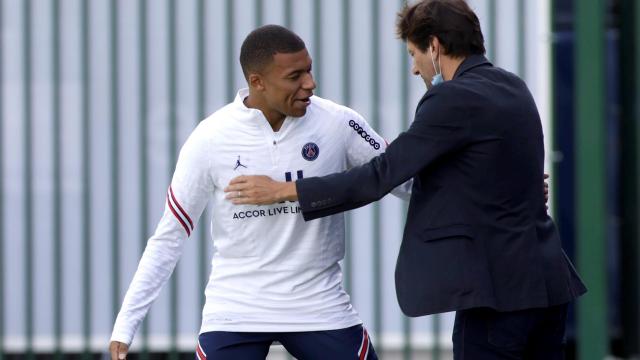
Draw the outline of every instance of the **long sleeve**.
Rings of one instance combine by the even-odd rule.
[[[203,132],[196,129],[181,149],[172,180],[167,192],[164,213],[153,235],[148,241],[137,270],[130,285],[115,323],[111,340],[130,344],[138,328],[152,304],[171,275],[181,255],[185,240],[190,236],[213,191],[213,183],[210,176],[209,141],[203,136]]]

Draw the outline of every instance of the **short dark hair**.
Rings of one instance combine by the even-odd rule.
[[[292,53],[300,51],[306,48],[304,41],[292,31],[284,27],[277,25],[266,25],[255,29],[246,37],[241,46],[240,55],[240,62],[244,75],[248,79],[249,72],[258,72],[271,63],[276,53]]]
[[[396,27],[398,37],[405,41],[410,41],[423,52],[427,50],[434,36],[438,38],[444,49],[445,54],[455,57],[464,57],[475,54],[485,54],[484,39],[478,18],[464,0],[423,0],[411,6],[407,5],[399,12]]]

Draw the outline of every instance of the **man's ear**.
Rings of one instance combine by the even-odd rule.
[[[442,52],[441,44],[439,40],[436,36],[433,36],[431,42],[430,46],[431,46],[432,53],[435,55],[435,54],[440,55],[441,50]]]
[[[434,50],[434,55],[438,53],[438,56],[444,55],[448,55],[448,51],[447,50],[437,36],[433,36],[431,43],[432,49],[433,52]]]
[[[249,76],[248,80],[248,84],[250,88],[255,90],[262,91],[263,91],[265,87],[264,84],[264,80],[260,74],[255,73],[251,73]]]

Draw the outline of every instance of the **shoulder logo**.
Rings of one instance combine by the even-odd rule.
[[[380,149],[380,144],[363,129],[358,123],[353,120],[349,120],[349,126],[367,142],[376,150]]]
[[[243,164],[242,164],[240,160],[240,156],[239,155],[235,165],[234,170],[236,170],[240,167],[242,167],[246,168],[248,167]]]
[[[303,158],[308,161],[312,161],[316,159],[319,155],[319,149],[318,145],[312,142],[309,142],[303,146],[301,153]]]

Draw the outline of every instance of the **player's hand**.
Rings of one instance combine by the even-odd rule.
[[[126,359],[128,351],[129,346],[125,344],[117,341],[111,341],[109,349],[110,351],[111,356],[111,360],[122,360]]]
[[[543,188],[544,194],[545,204],[547,204],[549,199],[549,184],[547,181],[543,181]],[[544,173],[543,177],[545,180],[549,178],[550,177],[549,174]],[[548,206],[545,207],[548,209]]]
[[[243,175],[232,179],[229,184],[224,190],[227,194],[225,198],[231,200],[233,204],[239,205],[243,204],[264,205],[276,203],[284,201],[293,201],[297,200],[296,186],[294,182],[281,182],[275,181],[268,176],[258,175]]]

